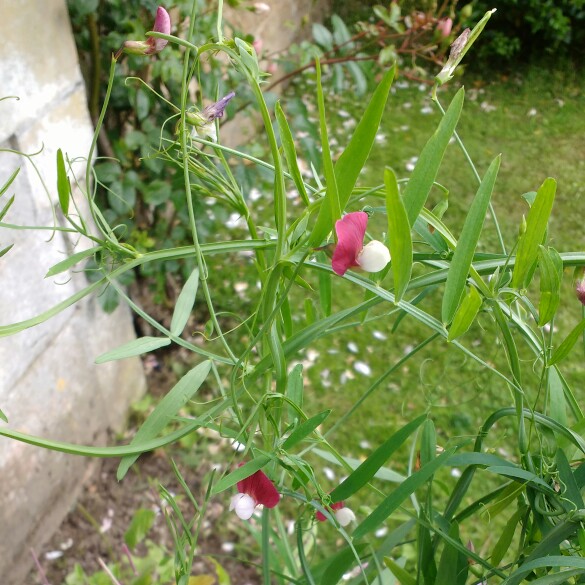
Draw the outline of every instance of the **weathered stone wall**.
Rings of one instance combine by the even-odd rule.
[[[43,151],[32,159],[38,170],[24,157],[0,151],[0,185],[4,184],[15,168],[22,168],[16,180],[0,201],[0,209],[13,193],[16,201],[3,221],[21,225],[53,226],[58,215],[52,204],[56,199],[56,152],[59,147],[71,158],[87,156],[93,131],[86,105],[86,96],[70,26],[65,0],[25,0],[3,4],[2,56],[0,60],[0,96],[20,96],[0,102],[0,148],[30,153]],[[95,366],[94,357],[132,338],[134,334],[129,312],[122,308],[112,315],[106,315],[92,298],[67,309],[46,323],[0,340],[0,405],[13,429],[48,438],[95,445],[105,443],[107,429],[122,426],[129,402],[144,392],[144,376],[138,359]],[[68,512],[91,466],[89,460],[43,450],[0,437],[0,583],[16,585],[23,579],[32,561],[29,548],[38,549]],[[54,278],[43,278],[50,267],[86,244],[52,231],[15,231],[0,227],[0,249],[14,243],[12,250],[0,259],[0,325],[5,325],[33,317],[80,291],[87,283],[84,274],[64,273]],[[84,176],[85,165],[82,161],[74,167],[79,178]]]

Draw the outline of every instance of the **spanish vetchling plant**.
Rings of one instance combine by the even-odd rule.
[[[155,26],[143,41],[126,42],[112,59],[108,85],[88,160],[92,158],[123,54],[138,51],[145,60],[173,45],[184,49],[180,91],[166,98],[172,132],[160,136],[156,158],[182,179],[192,245],[139,252],[113,229],[94,201],[91,166],[85,178],[85,198],[99,235],[94,234],[71,193],[66,156],[58,153],[58,200],[66,227],[91,240],[92,246],[51,267],[50,274],[60,274],[92,258],[98,278],[72,299],[27,321],[0,326],[0,335],[10,335],[48,319],[81,298],[111,286],[159,335],[140,338],[96,358],[98,363],[142,354],[175,343],[193,352],[196,363],[161,400],[128,445],[102,448],[57,442],[1,427],[0,435],[73,455],[121,458],[117,476],[120,481],[142,453],[171,443],[202,427],[242,445],[223,474],[212,474],[200,503],[182,481],[194,505],[194,520],[188,523],[172,505],[176,583],[187,585],[207,504],[214,497],[227,502],[241,520],[249,522],[260,543],[262,583],[334,584],[345,578],[354,583],[444,584],[493,583],[517,584],[527,580],[538,585],[584,582],[585,508],[581,493],[585,482],[583,412],[563,373],[562,362],[578,345],[585,326],[583,318],[564,340],[559,340],[552,325],[559,309],[564,268],[577,267],[576,294],[583,303],[583,251],[558,252],[548,244],[548,223],[556,193],[556,181],[545,177],[538,191],[525,196],[530,206],[514,241],[504,241],[491,200],[501,160],[498,155],[481,175],[455,131],[466,93],[461,87],[444,110],[436,90],[447,82],[491,16],[489,11],[472,31],[466,30],[454,41],[446,64],[436,78],[431,98],[443,115],[408,179],[399,178],[391,168],[380,169],[380,185],[359,186],[359,176],[371,150],[396,71],[389,66],[340,157],[334,163],[330,152],[320,65],[317,61],[317,94],[323,175],[304,179],[297,164],[294,136],[280,103],[270,112],[261,90],[263,76],[253,46],[241,39],[223,37],[220,1],[217,19],[217,38],[198,47],[192,43],[198,3],[194,3],[186,38],[173,37],[167,13],[160,7]],[[336,450],[330,431],[359,413],[362,402],[383,389],[383,382],[422,348],[433,343],[449,343],[492,373],[510,393],[487,416],[475,439],[453,438],[438,450],[436,428],[429,413],[423,413],[388,433],[364,461],[349,460]],[[426,326],[429,336],[379,375],[350,410],[328,428],[329,409],[316,413],[304,409],[303,367],[295,360],[313,341],[339,334],[358,319],[373,318],[384,328],[405,315]],[[248,86],[263,121],[271,160],[261,160],[221,144],[218,124],[231,93],[201,112],[189,102],[189,83],[199,63],[221,53]],[[129,298],[119,280],[137,266],[189,258],[195,265],[178,298],[169,328],[157,323]],[[425,207],[432,189],[448,143],[455,138],[477,178],[476,192],[458,238],[443,220],[443,209]],[[218,260],[244,262],[258,281],[258,295],[238,327],[224,331],[208,277]],[[219,203],[244,218],[249,237],[241,240],[201,237],[192,182],[204,180]],[[228,161],[239,156],[273,173],[273,225],[260,229]],[[465,333],[479,316],[491,320],[506,354],[507,367],[496,368],[467,343]],[[486,508],[507,515],[507,523],[481,555],[461,540],[460,532]],[[513,419],[515,430],[514,453],[506,455],[486,451],[483,446],[498,422]],[[185,327],[197,301],[209,312],[208,342],[200,346],[185,339]],[[311,457],[323,453],[344,467],[347,476],[328,494]],[[308,551],[322,522],[330,524],[342,540],[335,554],[323,558]],[[177,417],[179,411],[205,383],[215,396],[192,417]],[[388,462],[403,445],[410,445],[412,457],[406,474],[389,478]],[[486,215],[491,215],[499,247],[495,251],[477,253]],[[365,295],[360,303],[332,297],[341,280]],[[418,306],[422,292],[441,296],[440,315],[433,315]],[[367,230],[371,216],[385,217],[387,232],[375,227],[374,239]],[[318,297],[322,311],[302,313],[306,296]],[[465,468],[458,480],[441,474],[444,468]],[[288,207],[287,190],[293,188],[300,204],[293,210]],[[484,476],[497,477],[497,487],[482,492]],[[438,477],[449,483],[447,499],[437,493]],[[376,504],[365,511],[359,506],[365,492]],[[284,517],[294,517],[294,534],[285,531]],[[415,556],[403,557],[400,550],[415,543]],[[373,536],[384,524],[391,529],[382,539]],[[381,317],[372,310],[383,304],[389,308]]]

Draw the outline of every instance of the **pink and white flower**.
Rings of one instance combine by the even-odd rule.
[[[166,39],[152,37],[148,37],[145,41],[126,41],[121,50],[117,53],[116,58],[123,52],[130,54],[143,55],[151,55],[159,53],[165,48],[168,43]],[[165,34],[170,36],[171,30],[171,22],[170,17],[165,8],[159,6],[157,10],[153,31]]]
[[[274,508],[280,500],[280,495],[273,483],[260,469],[257,472],[237,483],[238,494],[234,495],[231,499],[229,510],[234,510],[239,518],[243,520],[248,520],[253,514],[257,506],[262,505],[268,508]]]
[[[340,501],[332,504],[329,507],[330,511],[332,511],[336,519],[340,526],[344,527],[348,525],[356,519],[354,512],[350,508],[346,507],[344,502]],[[316,515],[316,519],[321,522],[328,520],[323,513],[317,510]]]
[[[358,266],[366,272],[377,272],[383,269],[390,260],[390,251],[381,241],[373,240],[364,246],[363,242],[368,223],[368,214],[362,211],[349,213],[335,223],[335,228],[338,241],[333,254],[332,267],[336,274],[343,276],[349,268]]]

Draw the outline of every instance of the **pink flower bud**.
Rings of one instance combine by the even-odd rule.
[[[141,55],[151,55],[156,54],[163,50],[168,43],[166,39],[152,37],[148,37],[146,41],[134,41],[130,40],[125,42],[123,46],[116,55],[117,59],[122,52],[130,54]],[[171,32],[171,23],[169,13],[160,5],[157,10],[153,31],[169,35]]]
[[[256,53],[259,54],[261,53],[263,45],[263,43],[262,39],[258,38],[257,38],[253,41],[252,45]]]
[[[453,20],[451,18],[447,17],[439,20],[437,24],[436,29],[441,35],[444,38],[448,37],[451,33],[452,28],[453,24]]]
[[[576,295],[580,302],[585,306],[585,267],[577,267],[575,270],[575,289]]]

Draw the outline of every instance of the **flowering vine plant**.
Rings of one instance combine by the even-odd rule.
[[[155,154],[183,184],[192,245],[138,253],[108,221],[94,202],[91,165],[87,166],[84,193],[94,224],[79,220],[80,209],[69,182],[83,183],[59,153],[57,194],[62,222],[54,227],[92,244],[50,269],[52,274],[66,273],[91,257],[99,277],[68,300],[31,319],[0,326],[0,335],[10,335],[43,322],[88,295],[110,287],[157,331],[97,357],[98,363],[140,355],[175,343],[193,353],[193,365],[153,410],[129,445],[100,449],[30,436],[2,424],[0,435],[69,454],[121,458],[117,476],[121,481],[142,453],[170,444],[202,428],[242,446],[226,465],[211,473],[205,494],[196,497],[175,469],[194,506],[194,519],[187,523],[178,506],[170,506],[177,518],[169,522],[176,548],[176,583],[188,584],[198,546],[199,529],[212,497],[233,510],[258,539],[262,582],[334,584],[345,578],[353,583],[454,584],[497,582],[514,585],[526,579],[543,584],[582,579],[585,535],[583,412],[562,367],[568,355],[578,350],[585,323],[583,313],[562,341],[554,329],[554,318],[560,309],[564,268],[576,267],[575,291],[582,304],[584,252],[556,252],[547,238],[557,182],[548,177],[526,200],[531,202],[514,242],[505,242],[491,198],[502,157],[496,156],[481,176],[456,131],[465,96],[464,87],[456,91],[445,109],[438,95],[491,16],[490,10],[474,29],[461,32],[430,96],[442,117],[409,176],[400,178],[390,166],[379,170],[379,184],[363,187],[359,179],[376,139],[396,71],[388,66],[339,158],[331,155],[321,69],[317,62],[316,93],[323,175],[301,173],[293,131],[281,103],[270,108],[261,89],[264,79],[255,50],[246,40],[225,38],[219,9],[216,40],[196,38],[197,5],[195,1],[186,38],[173,36],[169,14],[161,6],[146,41],[127,41],[113,57],[103,113],[108,107],[118,61],[124,52],[164,60],[164,48],[174,43],[184,51],[181,93],[162,98],[175,130],[161,133]],[[376,392],[379,408],[393,408],[394,392],[413,393],[413,388],[400,388],[402,367],[429,344],[449,346],[506,388],[474,438],[436,428],[431,410],[377,434],[377,446],[360,460],[337,451],[334,438]],[[311,345],[338,338],[347,330],[373,320],[382,329],[376,339],[386,339],[406,316],[428,335],[365,387],[348,412],[319,411],[318,391],[308,392]],[[223,53],[254,95],[269,153],[265,160],[221,143],[215,130],[236,95],[219,80],[216,96],[224,96],[203,109],[192,106],[189,91],[197,67]],[[119,280],[132,269],[173,259],[190,268],[168,326],[148,316],[128,295]],[[429,205],[443,157],[452,138],[463,148],[478,184],[457,238],[446,223],[448,216]],[[218,311],[213,275],[242,263],[258,287],[245,316],[235,315],[236,327]],[[260,195],[268,201],[272,217],[263,228],[231,165],[238,158],[269,171],[273,189]],[[248,233],[239,240],[220,232],[202,237],[194,203],[201,193],[242,220]],[[506,525],[478,553],[464,543],[485,509],[506,517]],[[505,356],[497,362],[481,354],[467,332],[479,326]],[[477,251],[488,214],[499,246],[494,252]],[[189,333],[190,317],[201,308],[210,316],[197,344]],[[332,462],[342,469],[343,479],[330,491],[322,461]],[[514,437],[509,452],[498,449],[497,425]],[[336,547],[312,547],[321,530]],[[194,396],[205,385],[214,400],[194,403]],[[87,160],[92,161],[101,127],[99,120]],[[438,22],[440,35],[451,33],[451,22]],[[401,449],[410,452],[407,463],[397,457]],[[425,306],[425,296],[438,302]]]

